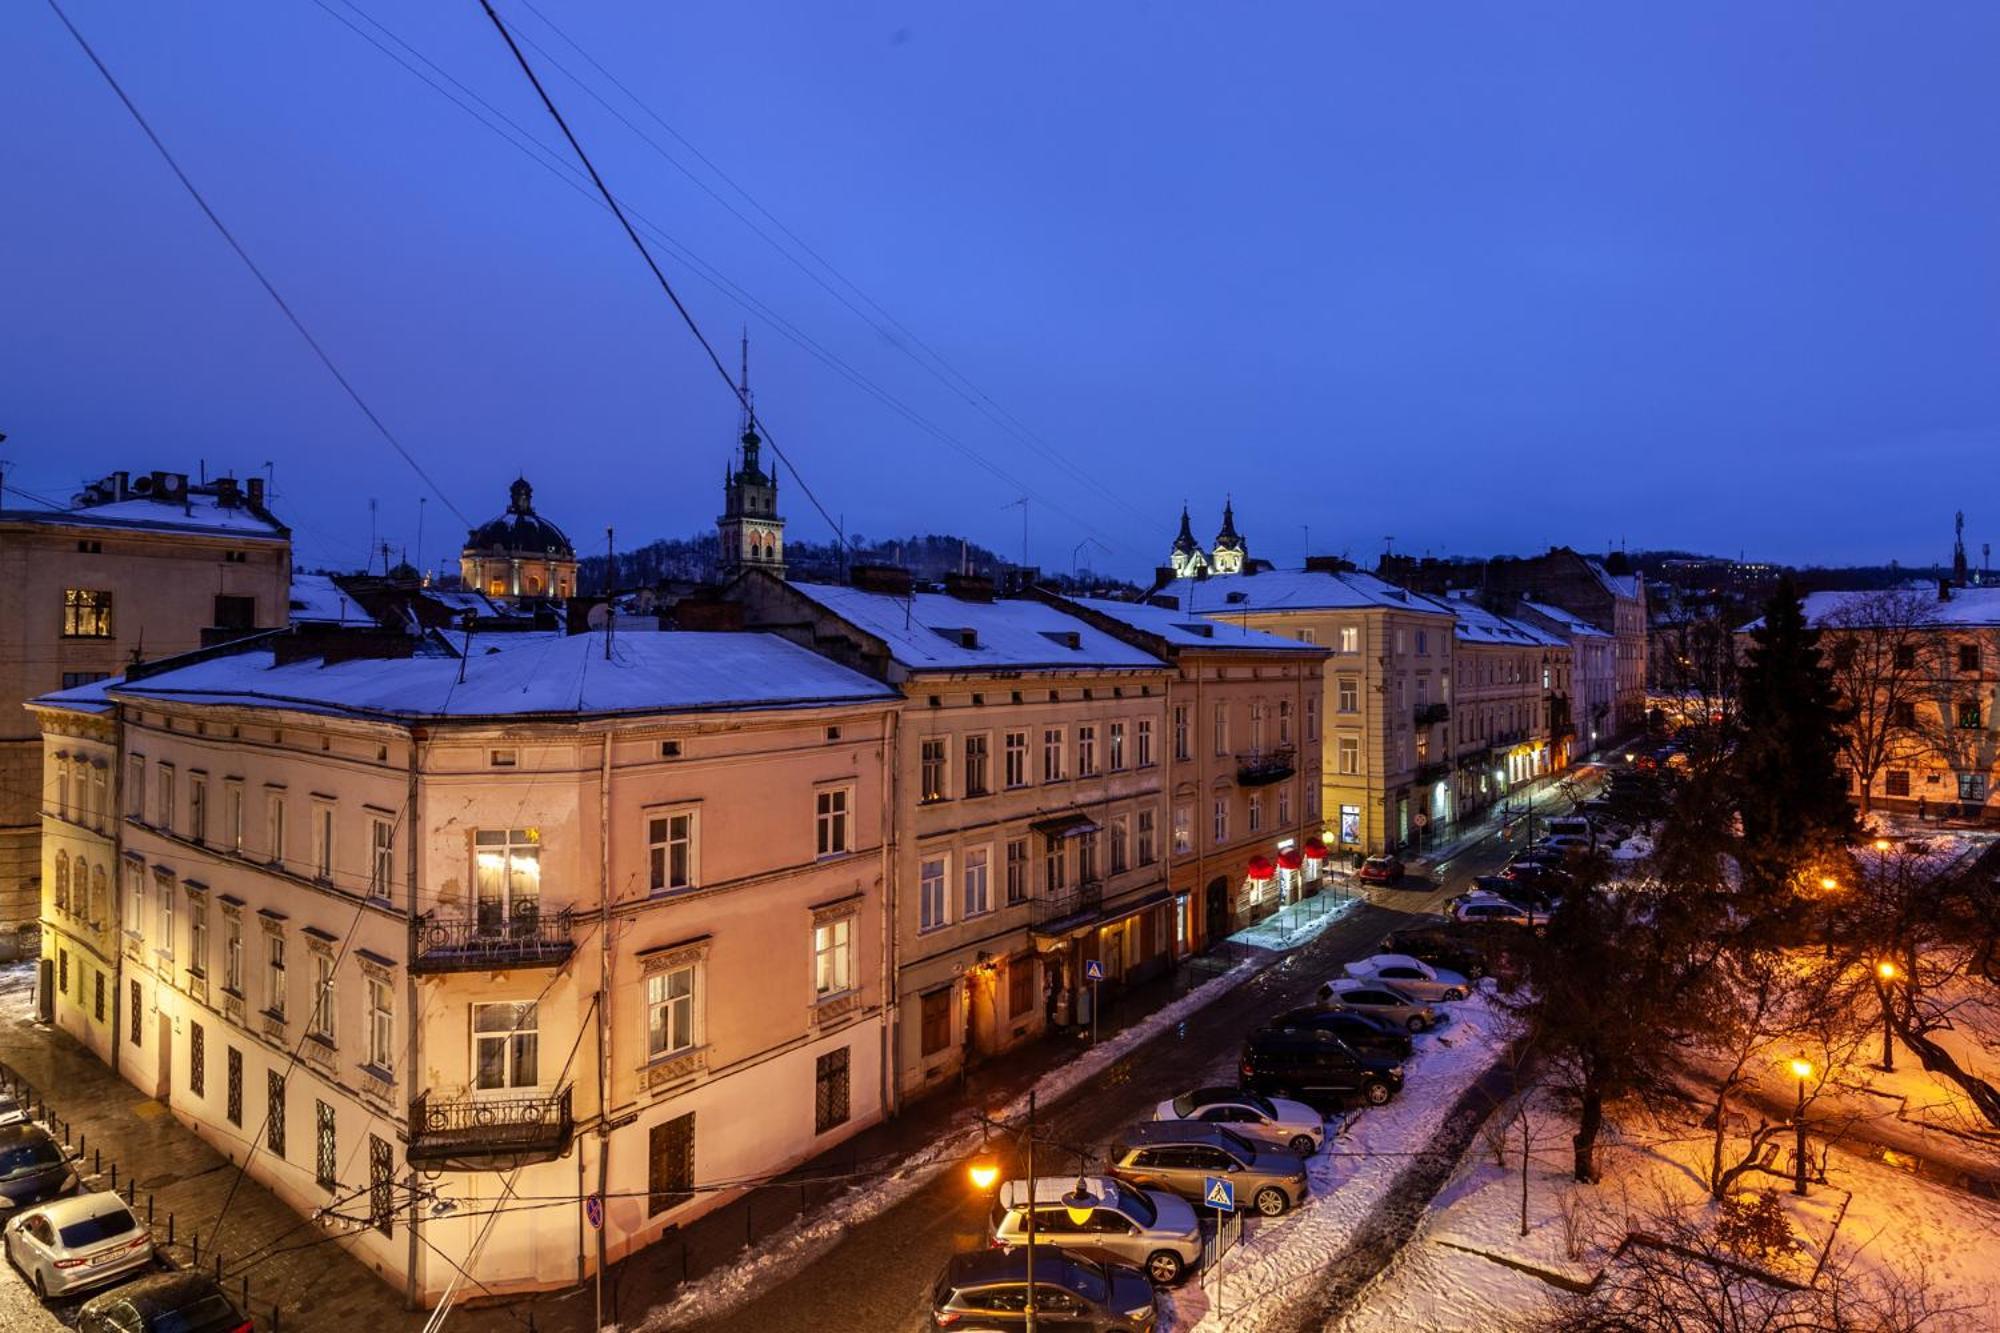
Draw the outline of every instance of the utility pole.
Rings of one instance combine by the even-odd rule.
[[[605,625],[604,656],[607,661],[611,660],[613,628],[615,621],[615,582],[614,578],[615,550],[613,527],[607,526],[606,532],[607,544],[607,554],[605,598]]]
[[[1031,1086],[1028,1096],[1028,1113],[1027,1198],[1025,1207],[1027,1222],[1026,1272],[1027,1296],[1025,1323],[1027,1333],[1035,1333],[1037,1309],[1034,1278],[1036,1199],[1035,1169],[1036,1125],[1036,1092]]]
[[[1028,566],[1028,515],[1029,497],[1024,495],[1019,500],[1000,506],[1004,508],[1020,507],[1022,514],[1022,550],[1020,568],[1025,571]]]

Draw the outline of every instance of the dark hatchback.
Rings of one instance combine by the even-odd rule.
[[[143,1277],[89,1300],[79,1312],[77,1333],[252,1333],[254,1325],[211,1278],[192,1272],[172,1272]]]
[[[1399,1060],[1409,1056],[1413,1048],[1412,1038],[1404,1029],[1375,1016],[1350,1010],[1335,1010],[1305,1005],[1281,1014],[1266,1026],[1272,1030],[1307,1030],[1328,1032],[1359,1053],[1389,1056]]]
[[[1482,948],[1473,942],[1436,929],[1410,928],[1387,933],[1379,944],[1377,952],[1405,954],[1435,966],[1458,972],[1472,980],[1488,975],[1489,963]],[[1487,877],[1475,877],[1475,884],[1482,884]]]
[[[0,1126],[0,1196],[10,1209],[24,1208],[76,1192],[80,1183],[71,1169],[66,1153],[47,1131],[36,1124],[22,1122]]]
[[[1152,1333],[1157,1317],[1152,1284],[1136,1269],[1093,1263],[1054,1247],[1034,1247],[1035,1327],[1045,1333],[1087,1333]],[[964,1333],[1010,1333],[1027,1327],[1027,1246],[1008,1251],[990,1250],[957,1254],[946,1265],[932,1292],[930,1327]]]
[[[1239,1084],[1246,1089],[1270,1096],[1283,1095],[1310,1102],[1357,1097],[1371,1105],[1385,1104],[1403,1085],[1403,1067],[1400,1059],[1384,1054],[1356,1052],[1329,1031],[1303,1028],[1281,1029],[1267,1028],[1252,1034],[1244,1044],[1239,1063]]]

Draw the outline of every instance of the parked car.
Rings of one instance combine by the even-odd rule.
[[[102,1190],[38,1205],[8,1218],[3,1232],[6,1257],[26,1275],[37,1294],[44,1299],[98,1286],[151,1264],[154,1258],[151,1231],[140,1224],[120,1195]]]
[[[1546,845],[1544,841],[1538,840],[1519,850],[1510,858],[1509,865],[1524,864],[1536,864],[1559,869],[1568,863],[1568,856],[1560,850]]]
[[[253,1324],[214,1280],[196,1272],[168,1272],[142,1277],[89,1300],[79,1311],[78,1333],[253,1333]]]
[[[1325,1030],[1301,1029],[1278,1030],[1267,1028],[1255,1032],[1245,1041],[1239,1066],[1240,1081],[1246,1089],[1270,1095],[1316,1098],[1358,1096],[1370,1105],[1382,1105],[1403,1086],[1403,1064],[1393,1056],[1356,1052]]]
[[[1037,1243],[1033,1266],[1039,1329],[1131,1329],[1141,1333],[1152,1333],[1157,1319],[1153,1289],[1143,1274],[1123,1265],[1104,1265]],[[930,1326],[960,1333],[994,1333],[1026,1328],[1028,1257],[1024,1247],[1008,1251],[988,1250],[958,1254],[948,1261],[932,1289]]]
[[[1226,1124],[1239,1133],[1305,1156],[1317,1151],[1324,1140],[1324,1121],[1319,1112],[1303,1103],[1246,1092],[1239,1088],[1215,1086],[1199,1088],[1157,1105],[1154,1119],[1161,1121],[1196,1121],[1213,1124]]]
[[[1386,855],[1368,857],[1356,873],[1356,879],[1365,883],[1390,884],[1400,883],[1405,874],[1405,867],[1398,857]]]
[[[11,1094],[6,1092],[0,1092],[0,1126],[22,1123],[30,1119],[28,1108]]]
[[[1496,875],[1474,877],[1472,892],[1505,899],[1516,904],[1552,913],[1561,900],[1563,895],[1551,880],[1537,876],[1514,879]]]
[[[1228,1126],[1191,1121],[1154,1120],[1134,1125],[1115,1136],[1110,1156],[1112,1176],[1139,1189],[1165,1191],[1199,1203],[1209,1178],[1229,1178],[1241,1206],[1273,1218],[1302,1202],[1308,1193],[1307,1169],[1298,1154],[1253,1141]]]
[[[1551,839],[1558,837],[1569,837],[1581,839],[1586,843],[1594,843],[1594,830],[1590,820],[1580,816],[1561,816],[1548,819],[1545,826]]]
[[[1366,981],[1382,981],[1419,1000],[1453,1002],[1464,999],[1469,992],[1469,983],[1465,977],[1454,972],[1440,969],[1408,955],[1385,953],[1347,963],[1342,968],[1347,978]]]
[[[1574,885],[1574,879],[1564,870],[1533,861],[1515,861],[1502,870],[1501,877],[1556,896],[1567,893]]]
[[[1547,912],[1519,904],[1497,896],[1484,894],[1468,894],[1454,900],[1450,905],[1453,918],[1463,922],[1485,924],[1512,924],[1545,931],[1549,917]]]
[[[1591,839],[1567,834],[1552,834],[1540,840],[1538,846],[1557,852],[1563,857],[1566,863],[1573,863],[1586,857],[1594,850],[1594,844]]]
[[[1387,982],[1346,978],[1330,981],[1319,990],[1322,1003],[1329,1007],[1357,1010],[1403,1026],[1412,1033],[1426,1031],[1438,1022],[1440,1016],[1431,1005]]]
[[[1327,1008],[1315,1005],[1296,1008],[1280,1015],[1268,1025],[1266,1030],[1287,1031],[1315,1031],[1329,1034],[1361,1055],[1386,1055],[1400,1061],[1411,1054],[1414,1045],[1410,1036],[1402,1027],[1369,1014],[1343,1009]]]
[[[0,1197],[5,1207],[22,1208],[75,1193],[81,1184],[71,1167],[68,1155],[49,1133],[39,1125],[24,1120],[0,1126]]]
[[[1140,1266],[1155,1284],[1174,1285],[1200,1258],[1201,1238],[1196,1215],[1190,1203],[1170,1193],[1137,1189],[1108,1176],[1064,1176],[1037,1177],[1034,1190],[1035,1242],[1074,1251],[1084,1258]],[[1026,1244],[1028,1187],[1026,1181],[1008,1181],[1001,1186],[991,1217],[994,1244],[1009,1247]],[[1093,1211],[1081,1225],[1072,1220],[1062,1199],[1080,1184],[1093,1200]]]
[[[1439,967],[1448,968],[1475,980],[1487,974],[1488,964],[1483,951],[1473,942],[1434,928],[1408,928],[1389,932],[1378,944],[1380,952],[1407,954]]]

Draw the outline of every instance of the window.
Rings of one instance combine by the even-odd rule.
[[[234,853],[241,853],[243,845],[243,819],[244,801],[241,781],[227,780],[225,784],[225,800],[223,838],[223,847]]]
[[[1012,905],[1025,901],[1028,895],[1028,842],[1024,839],[1013,839],[1006,844],[1005,863],[1005,892],[1007,904]]]
[[[536,1001],[504,1001],[472,1004],[474,1048],[474,1087],[481,1092],[538,1087],[538,1007]]]
[[[231,1046],[227,1052],[227,1081],[226,1114],[230,1123],[240,1128],[243,1122],[243,1063],[241,1051]]]
[[[690,888],[696,884],[695,866],[697,811],[689,809],[652,816],[646,821],[649,858],[649,890],[654,893]]]
[[[144,883],[143,867],[137,861],[127,860],[125,864],[126,889],[123,908],[124,928],[128,934],[138,936],[142,929],[142,910]]]
[[[128,756],[125,795],[126,806],[125,813],[128,818],[144,823],[145,769],[144,756]]]
[[[1361,839],[1361,807],[1350,805],[1341,805],[1340,810],[1339,841],[1343,844],[1358,844]]]
[[[648,1134],[648,1215],[652,1216],[684,1203],[692,1198],[694,1185],[695,1114],[691,1112],[651,1127]]]
[[[268,817],[268,846],[270,863],[282,867],[286,858],[286,838],[287,828],[285,799],[282,792],[274,791],[267,795]]]
[[[1253,834],[1261,830],[1263,822],[1263,794],[1259,792],[1251,795],[1248,799],[1248,831]]]
[[[1082,883],[1094,882],[1098,877],[1098,850],[1100,834],[1095,829],[1079,834],[1076,840],[1078,856],[1078,880]]]
[[[1976,730],[1982,726],[1982,706],[1978,699],[1960,701],[1957,711],[1957,720],[1959,729]]]
[[[1415,632],[1416,654],[1428,656],[1428,631],[1418,628]]]
[[[1288,786],[1280,789],[1277,795],[1277,822],[1281,827],[1290,825],[1292,821],[1292,795],[1291,790]]]
[[[923,803],[939,802],[946,798],[946,741],[942,738],[928,738],[921,741],[919,800]]]
[[[1108,724],[1108,766],[1111,771],[1122,771],[1125,767],[1125,747],[1126,725],[1123,721],[1115,721]]]
[[[1008,964],[1009,1018],[1020,1018],[1032,1008],[1034,992],[1034,966],[1032,954],[1013,958]]]
[[[101,832],[109,815],[108,782],[108,770],[101,762],[92,765],[90,774],[92,822]]]
[[[158,769],[158,807],[156,813],[156,823],[161,830],[170,834],[174,831],[177,810],[176,799],[176,773],[171,765],[161,764]]]
[[[1149,808],[1137,811],[1135,859],[1139,866],[1152,865],[1156,861],[1155,822],[1155,812]]]
[[[336,1122],[334,1108],[323,1101],[316,1100],[315,1175],[318,1184],[331,1192],[339,1187],[336,1177],[337,1165]]]
[[[190,942],[189,972],[194,975],[205,977],[208,971],[208,904],[201,895],[191,894],[189,904]]]
[[[1961,802],[1982,803],[1986,800],[1987,783],[1985,775],[1978,773],[1965,773],[1957,775],[1958,797]]]
[[[1909,670],[1915,668],[1917,654],[1915,645],[1907,644],[1896,645],[1894,652],[1894,667],[1899,670]]]
[[[1885,790],[1887,795],[1906,798],[1911,792],[1910,774],[1907,770],[1891,769],[1885,774]]]
[[[952,989],[948,986],[922,996],[920,1001],[921,1023],[921,1056],[928,1057],[943,1051],[950,1043]]]
[[[1337,753],[1336,773],[1343,775],[1357,775],[1360,771],[1360,754],[1358,737],[1340,737],[1337,742]]]
[[[921,860],[919,870],[919,930],[931,930],[946,924],[946,864],[943,856]]]
[[[1173,850],[1175,855],[1184,855],[1193,851],[1192,823],[1192,807],[1184,804],[1175,806],[1173,812]]]
[[[370,818],[370,868],[369,891],[371,898],[386,899],[392,897],[394,881],[394,826],[390,821],[378,818]]]
[[[391,983],[383,978],[372,976],[367,979],[366,995],[368,1024],[367,1064],[384,1073],[394,1069],[394,1028],[393,989]]]
[[[1004,783],[1009,788],[1021,787],[1027,784],[1026,771],[1027,733],[1022,731],[1009,731],[1004,737]]]
[[[1139,768],[1148,768],[1154,765],[1154,732],[1152,719],[1139,719],[1136,724],[1136,763]]]
[[[1129,816],[1122,814],[1112,816],[1109,822],[1109,873],[1113,875],[1125,872],[1128,868],[1128,848]]]
[[[64,637],[113,638],[112,606],[112,594],[107,590],[66,589],[64,594],[63,633]]]
[[[286,980],[285,941],[283,935],[269,930],[266,935],[266,978],[265,1011],[282,1021],[286,1012]]]
[[[1186,761],[1191,759],[1191,735],[1190,710],[1188,705],[1183,704],[1174,706],[1173,715],[1173,748],[1174,758],[1178,761]]]
[[[171,879],[156,879],[157,907],[155,946],[159,953],[169,960],[173,957],[175,946],[175,899],[176,885]]]
[[[849,816],[850,788],[834,788],[820,791],[817,795],[817,851],[820,856],[843,854],[849,850]]]
[[[1278,745],[1288,747],[1293,744],[1291,703],[1287,699],[1278,702]]]
[[[1064,756],[1064,731],[1060,728],[1046,728],[1044,732],[1043,781],[1052,783],[1063,779],[1065,771]]]
[[[316,802],[314,813],[314,855],[315,877],[322,882],[330,882],[333,876],[335,814],[333,806]]]
[[[310,1035],[330,1045],[335,1045],[336,996],[335,991],[336,966],[331,954],[315,952],[312,955],[314,967],[314,999],[308,1029]]]
[[[961,860],[962,902],[962,919],[967,919],[984,914],[991,909],[990,888],[990,848],[978,848],[964,851]]]
[[[230,595],[216,595],[213,600],[213,626],[218,629],[244,631],[254,629],[256,618],[256,599],[250,596]]]
[[[518,766],[518,750],[511,748],[493,749],[489,751],[489,766],[495,768],[514,768]]]
[[[1302,628],[1294,632],[1294,636],[1297,641],[1309,644],[1317,643],[1316,630],[1309,628]]]
[[[849,1081],[849,1048],[842,1047],[819,1056],[816,1062],[815,1097],[815,1134],[823,1134],[848,1121],[850,1112]]]
[[[285,1151],[285,1080],[276,1070],[267,1070],[267,1110],[266,1133],[268,1150],[277,1157],[283,1158]]]
[[[129,981],[129,1042],[136,1047],[142,1045],[142,991],[140,982],[136,979]]]
[[[189,789],[189,824],[188,833],[191,840],[197,843],[205,843],[207,832],[207,782],[204,776],[191,774]]]
[[[225,914],[225,951],[223,985],[226,990],[240,997],[242,993],[242,972],[243,950],[241,923],[237,916]]]
[[[70,689],[89,684],[108,678],[109,673],[100,671],[66,671],[61,674],[61,688]]]
[[[652,974],[647,980],[648,1018],[648,1051],[651,1058],[667,1057],[693,1048],[696,1043],[696,1011],[695,1007],[696,963],[691,963]]]
[[[1958,646],[1958,667],[1961,672],[1978,673],[1981,669],[1981,647],[1975,643]]]
[[[1216,798],[1213,803],[1212,816],[1212,845],[1219,846],[1227,842],[1229,826],[1229,814],[1227,798]]]
[[[54,861],[53,889],[54,897],[54,905],[57,911],[65,912],[69,911],[71,891],[70,861],[66,852],[58,849]]]
[[[1351,714],[1359,712],[1359,680],[1352,677],[1339,677],[1336,686],[1336,711],[1343,714]]]
[[[106,975],[101,971],[94,974],[94,1016],[96,1021],[102,1023],[106,1016]]]
[[[1253,752],[1261,753],[1264,748],[1265,726],[1265,704],[1260,700],[1253,700],[1250,705],[1250,747]]]
[[[539,914],[540,866],[540,840],[538,827],[515,829],[483,829],[475,831],[474,838],[478,926],[485,931],[499,930],[511,922],[532,922]]]
[[[108,921],[108,887],[105,867],[101,864],[92,868],[88,920],[93,929],[102,929]],[[80,878],[75,890],[79,896],[83,892]]]
[[[377,1135],[369,1134],[370,1179],[369,1194],[369,1210],[370,1224],[383,1236],[393,1236],[395,1197],[394,1167],[391,1145]]]
[[[1892,705],[1891,716],[1892,725],[1902,728],[1912,728],[1918,725],[1915,702],[1897,701]]]
[[[1227,703],[1218,703],[1213,706],[1212,723],[1213,754],[1217,756],[1229,755],[1229,711]]]
[[[58,948],[58,989],[62,994],[67,995],[69,991],[69,954],[67,949]]]
[[[989,738],[984,733],[966,736],[964,743],[963,789],[965,797],[985,796],[990,791],[988,761]]]
[[[852,917],[843,917],[815,926],[813,935],[815,996],[822,999],[848,991],[852,988]]]
[[[1354,654],[1360,651],[1358,626],[1340,626],[1338,630],[1338,651],[1344,654]]]

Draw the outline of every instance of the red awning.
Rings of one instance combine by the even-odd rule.
[[[1249,863],[1246,871],[1247,877],[1253,880],[1267,880],[1273,877],[1275,870],[1274,864],[1270,859],[1260,855],[1252,858]]]
[[[1309,860],[1320,860],[1325,859],[1328,853],[1323,841],[1318,838],[1307,839],[1303,846],[1303,856]]]
[[[1303,860],[1302,855],[1298,850],[1287,849],[1280,852],[1277,861],[1279,868],[1290,871],[1296,871],[1301,869]]]

